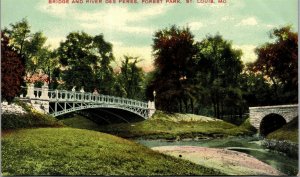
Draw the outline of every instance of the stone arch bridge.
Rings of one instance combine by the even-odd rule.
[[[249,110],[250,121],[251,125],[255,127],[259,132],[262,135],[266,135],[271,132],[279,128],[285,124],[291,121],[298,116],[298,106],[299,105],[296,104],[292,105],[284,105],[270,106],[254,107],[250,107]]]
[[[109,118],[114,117],[129,122],[124,115],[126,115],[129,117],[138,117],[143,119],[147,119],[153,115],[155,111],[155,106],[154,102],[144,102],[136,100],[112,96],[107,95],[103,95],[96,92],[92,93],[86,92],[85,93],[83,89],[79,91],[75,91],[73,88],[72,91],[62,90],[49,90],[47,83],[41,88],[35,88],[33,84],[30,84],[27,88],[27,92],[26,96],[20,96],[20,100],[26,100],[30,104],[36,109],[47,114],[54,116],[58,116],[76,111],[79,111],[81,114],[86,115],[92,114],[97,117],[104,120],[106,122],[110,122]],[[109,116],[103,116],[100,114],[109,114]],[[89,111],[83,111],[85,110],[91,110]]]

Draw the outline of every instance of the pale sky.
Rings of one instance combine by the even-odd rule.
[[[70,0],[70,4],[49,4],[47,0],[1,0],[1,28],[6,27],[26,17],[31,26],[32,32],[42,31],[48,37],[47,44],[53,48],[57,48],[60,42],[64,40],[68,33],[75,31],[83,31],[92,35],[103,34],[106,41],[113,43],[113,52],[118,63],[123,55],[137,56],[144,60],[139,64],[147,70],[152,69],[153,58],[152,53],[153,35],[155,31],[169,27],[174,24],[178,26],[189,26],[197,41],[201,41],[208,34],[214,35],[218,33],[222,35],[224,39],[232,41],[234,47],[242,49],[243,53],[242,59],[244,63],[253,61],[257,58],[254,52],[254,48],[266,42],[271,41],[268,37],[269,31],[275,27],[281,27],[285,25],[292,25],[294,31],[298,31],[298,0],[228,0],[223,4],[219,4],[217,0],[212,4],[197,3],[197,0],[192,0],[192,3],[188,3],[184,0],[181,4],[168,4],[163,0],[161,4],[143,4],[141,0],[137,0],[139,4],[125,4],[121,3],[109,4],[105,3],[105,0],[100,4],[72,4]]]

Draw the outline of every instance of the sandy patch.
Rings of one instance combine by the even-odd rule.
[[[229,175],[285,175],[269,165],[262,162],[251,156],[247,154],[235,151],[223,149],[191,146],[162,146],[160,147],[153,147],[152,149],[160,152],[166,154],[191,161],[197,164],[217,169]]]

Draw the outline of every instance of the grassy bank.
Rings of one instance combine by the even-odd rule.
[[[51,116],[35,112],[30,112],[28,113],[19,115],[9,114],[5,114],[1,115],[1,126],[2,130],[9,130],[23,128],[42,127],[62,127],[65,125],[64,124],[60,122],[55,118]]]
[[[29,129],[17,130],[4,135],[1,140],[2,144],[2,175],[220,175],[221,173],[210,168],[206,168],[187,161],[160,154],[136,143],[110,135],[98,132],[86,130],[70,128],[38,128],[34,129]]]
[[[266,138],[269,139],[278,140],[283,141],[284,140],[293,142],[298,144],[298,117],[297,117],[290,122],[285,125],[281,128],[269,134],[268,134]]]
[[[246,122],[240,126],[236,126],[221,120],[208,117],[190,114],[168,114],[158,111],[150,119],[140,122],[132,123],[116,124],[99,126],[87,119],[79,116],[62,120],[66,125],[73,127],[79,128],[90,129],[104,132],[122,137],[129,138],[135,138],[158,139],[173,139],[192,138],[199,137],[197,138],[214,137],[222,137],[231,136],[248,135],[253,134],[250,124]]]
[[[1,115],[1,129],[4,130],[10,130],[22,128],[44,127],[60,127],[64,126],[64,124],[58,121],[55,117],[48,115],[35,111],[32,107],[25,103],[19,100],[15,100],[13,103],[21,107],[25,110],[26,113],[22,114],[8,114],[6,113]]]

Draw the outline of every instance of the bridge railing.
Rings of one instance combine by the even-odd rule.
[[[138,107],[143,108],[148,108],[148,104],[144,102],[131,99],[124,98],[106,95],[89,93],[89,92],[68,91],[64,90],[49,90],[48,93],[49,100],[50,102],[61,101],[67,101],[93,103],[97,103],[116,104],[125,105]]]
[[[80,91],[55,90],[50,90],[47,85],[42,86],[42,88],[36,88],[32,85],[27,86],[27,93],[26,97],[32,100],[43,100],[51,102],[79,102],[90,103],[117,104],[127,106],[132,106],[147,109],[150,105],[146,102],[139,101],[131,99],[106,95]]]

